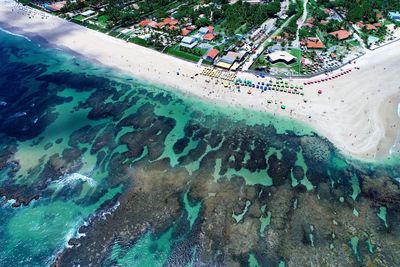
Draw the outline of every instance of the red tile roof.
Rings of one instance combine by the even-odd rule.
[[[174,26],[178,24],[180,22],[178,20],[174,19],[170,21],[169,24],[169,25]]]
[[[360,21],[356,23],[358,27],[362,28],[366,25],[362,22]]]
[[[165,22],[167,24],[168,24],[174,19],[170,18],[166,18],[162,21]]]
[[[211,33],[208,33],[204,35],[203,39],[207,41],[212,41],[215,37],[215,35]]]
[[[153,21],[151,21],[146,25],[151,27],[153,28],[156,28],[158,26],[157,22]]]
[[[157,25],[156,26],[161,29],[162,28],[169,23],[165,23],[164,21],[162,22],[157,23]]]
[[[208,31],[209,33],[213,33],[214,31],[214,27],[212,26],[208,26]]]
[[[139,25],[139,26],[144,27],[148,25],[151,21],[152,20],[144,20],[140,22]]]
[[[172,25],[168,27],[169,30],[173,30],[177,29],[177,27],[173,25]]]
[[[66,1],[59,1],[61,2],[56,2],[49,5],[49,7],[56,11],[60,11],[66,4]]]
[[[305,46],[306,44],[307,48],[314,49],[320,49],[325,48],[325,46],[321,40],[319,38],[315,37],[313,38],[307,38],[305,41]]]
[[[312,28],[315,26],[311,23],[305,23],[304,22],[303,27]]]
[[[370,24],[367,24],[366,27],[366,29],[370,31],[371,30],[376,30],[377,29],[374,25]]]
[[[206,55],[207,58],[211,58],[213,61],[218,54],[219,54],[219,50],[218,50],[214,48],[210,50],[209,50],[207,54]]]
[[[173,26],[179,23],[180,22],[176,19],[172,18],[166,18],[163,20],[163,24],[164,22],[166,26],[167,25]]]
[[[190,34],[191,30],[190,30],[186,28],[185,28],[181,30],[181,34],[182,36],[186,36]]]
[[[349,38],[350,34],[348,31],[344,30],[337,30],[339,31],[335,31],[330,33],[329,34],[333,36],[338,40],[344,40],[348,38]]]

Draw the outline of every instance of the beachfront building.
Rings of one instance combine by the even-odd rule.
[[[200,33],[198,34],[204,35],[209,33],[213,33],[214,31],[214,27],[212,26],[204,26],[206,27],[201,27],[198,32]]]
[[[204,57],[204,59],[210,62],[214,62],[215,59],[219,53],[219,50],[214,48],[213,48],[209,50]]]
[[[244,58],[245,54],[246,53],[241,52],[237,52],[229,51],[227,54],[222,57],[221,58],[216,65],[218,67],[226,69],[237,70],[237,69],[239,66],[239,62]]]
[[[203,36],[203,40],[208,41],[212,41],[215,37],[216,36],[212,33],[208,33]]]
[[[44,4],[44,8],[49,11],[52,12],[60,11],[66,4],[66,1],[58,1],[60,2],[56,2],[49,4]]]
[[[86,11],[81,13],[81,15],[86,16],[84,17],[89,17],[95,14],[96,12],[92,10],[88,10]]]
[[[288,65],[296,62],[296,57],[285,51],[276,51],[267,55],[267,59],[273,64],[278,63],[283,63]]]
[[[193,37],[191,37],[187,36],[183,38],[180,44],[180,46],[185,47],[191,49],[193,49],[198,43],[197,39]]]
[[[329,35],[334,36],[338,41],[339,39],[339,41],[348,39],[351,35],[351,33],[345,30],[337,30],[339,31],[330,32]]]
[[[400,22],[400,12],[398,11],[396,12],[389,12],[388,15],[389,16],[391,20],[398,22]]]

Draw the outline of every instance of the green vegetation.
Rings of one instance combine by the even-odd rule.
[[[232,5],[227,4],[223,6],[220,12],[219,16],[225,20],[221,26],[228,35],[233,35],[237,29],[241,28],[244,25],[246,25],[246,31],[254,27],[262,24],[267,18],[275,15],[280,9],[280,1],[275,0],[269,4],[259,5],[251,5],[247,2],[239,1]]]
[[[199,55],[195,55],[191,53],[184,51],[180,50],[179,47],[171,47],[166,50],[167,54],[171,55],[187,60],[195,62],[197,62],[199,61],[201,57]]]
[[[290,4],[289,9],[289,13],[295,16],[292,16],[287,24],[283,29],[283,31],[292,35],[296,34],[297,28],[297,21],[302,15],[304,10],[303,6],[303,2],[301,0],[297,0],[296,3],[297,4],[292,3]]]
[[[325,5],[326,7],[342,9],[342,10],[347,11],[347,15],[346,19],[349,21],[362,21],[366,22],[371,23],[377,22],[377,14],[387,15],[388,11],[393,11],[400,10],[400,0],[337,0],[333,1],[327,0],[321,0],[317,2],[320,5]]]

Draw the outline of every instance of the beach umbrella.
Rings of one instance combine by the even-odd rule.
[[[320,88],[318,91],[319,96],[321,93],[322,95],[322,90]]]
[[[285,105],[281,105],[281,109],[286,109],[286,106]]]

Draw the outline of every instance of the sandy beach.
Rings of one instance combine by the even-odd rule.
[[[343,67],[343,70],[352,70],[349,74],[324,82],[304,87],[304,96],[269,91],[262,93],[254,89],[250,95],[246,90],[237,91],[232,88],[224,88],[222,80],[212,80],[200,75],[190,78],[202,71],[203,67],[100,33],[37,10],[18,6],[12,0],[0,0],[0,26],[13,32],[44,38],[50,44],[60,48],[66,48],[107,66],[119,69],[136,77],[173,88],[217,104],[238,106],[272,113],[302,121],[312,127],[320,134],[326,137],[345,153],[361,159],[370,160],[386,158],[400,132],[400,119],[396,113],[400,99],[400,65],[398,61],[400,57],[400,42],[396,42],[367,53],[353,64]],[[237,77],[262,81],[250,73],[239,73]],[[291,79],[292,84],[304,84],[304,79]],[[285,111],[280,108],[281,104],[287,105]],[[319,80],[318,76],[308,80]],[[317,90],[322,90],[322,94],[318,95]],[[266,100],[274,100],[269,105]],[[334,75],[341,70],[329,75]]]

